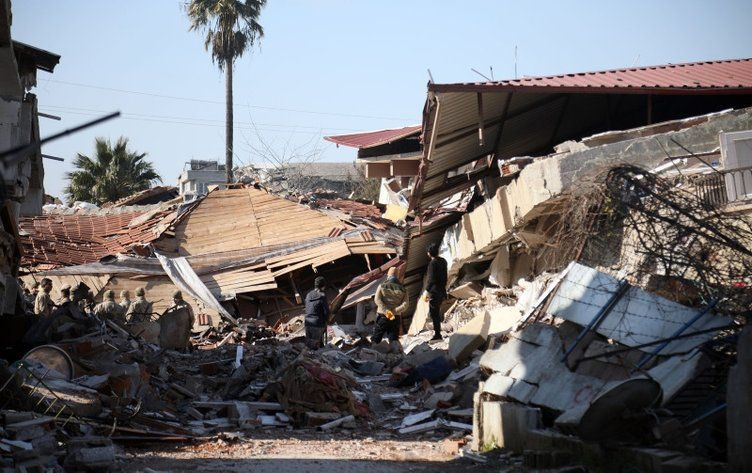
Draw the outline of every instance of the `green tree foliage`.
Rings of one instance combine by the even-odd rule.
[[[93,158],[79,153],[73,163],[75,170],[66,174],[69,184],[64,191],[70,201],[84,201],[100,204],[116,201],[140,191],[146,190],[162,180],[155,170],[152,163],[145,160],[147,154],[133,151],[128,149],[128,139],[121,136],[113,146],[109,140],[99,137],[95,141],[95,152]]]
[[[263,29],[258,20],[267,0],[191,0],[187,5],[186,10],[191,23],[190,29],[205,32],[205,49],[210,52],[213,61],[226,76],[226,137],[225,150],[227,182],[233,182],[233,100],[232,77],[234,61],[255,45],[263,36]]]

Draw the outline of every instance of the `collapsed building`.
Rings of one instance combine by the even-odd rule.
[[[422,155],[422,146],[420,140],[422,125],[396,129],[380,130],[368,132],[323,137],[338,146],[351,147],[357,149],[357,162],[364,166],[366,179],[380,179],[379,196],[378,203],[391,207],[389,211],[391,220],[397,220],[406,214],[400,208],[407,208],[408,200]]]
[[[578,464],[605,471],[721,471],[727,459],[733,472],[749,468],[749,329],[742,330],[749,304],[748,194],[752,103],[752,60],[733,60],[608,71],[475,84],[430,84],[421,126],[334,137],[330,141],[356,148],[368,176],[384,178],[384,207],[331,197],[303,205],[255,185],[238,184],[223,188],[181,183],[180,194],[192,193],[187,203],[169,188],[150,191],[105,208],[49,209],[44,213],[6,222],[13,288],[19,260],[25,282],[51,277],[54,286],[85,284],[99,301],[104,293],[145,287],[157,317],[169,311],[173,289],[181,289],[198,315],[192,338],[194,352],[181,352],[136,330],[92,317],[89,333],[31,348],[17,364],[0,364],[2,466],[28,468],[65,464],[68,468],[108,468],[116,461],[112,443],[199,442],[223,433],[267,428],[372,429],[403,437],[444,432],[456,448],[472,433],[465,456],[483,463],[480,453],[500,447],[516,455],[515,463],[536,469]],[[401,354],[362,341],[368,303],[389,267],[398,267],[410,296],[412,317],[404,318]],[[319,273],[330,282],[336,319],[326,348],[310,352],[300,345],[302,297]],[[444,307],[444,341],[429,343],[422,292],[428,244],[438,243],[449,266],[449,298]],[[27,329],[20,304],[12,303],[15,319],[5,324],[6,349]],[[61,458],[59,439],[65,439],[67,454]]]
[[[116,206],[84,212],[53,212],[20,220],[20,242],[24,252],[21,265],[25,281],[37,281],[43,277],[52,278],[54,286],[83,282],[94,289],[98,301],[106,289],[117,292],[143,287],[155,302],[154,309],[160,313],[172,305],[170,294],[178,288],[184,291],[198,312],[207,316],[197,318],[205,325],[216,325],[222,317],[234,321],[239,317],[263,320],[273,324],[302,310],[302,299],[316,275],[323,275],[336,287],[344,285],[352,275],[368,271],[383,264],[396,254],[395,246],[400,242],[400,233],[390,226],[338,210],[334,207],[313,209],[270,193],[259,187],[237,185],[233,188],[213,190],[204,197],[186,204],[172,201],[148,206]],[[177,260],[191,280],[185,281],[170,267]]]
[[[466,317],[467,323],[451,335],[447,354],[475,366],[484,374],[475,398],[473,443],[476,449],[503,447],[524,455],[530,466],[561,466],[581,461],[610,472],[607,458],[614,454],[649,471],[682,467],[694,472],[706,459],[729,460],[735,471],[743,471],[746,456],[736,435],[747,418],[736,397],[746,381],[727,391],[728,368],[736,362],[735,343],[747,317],[747,239],[752,125],[752,60],[732,60],[607,71],[474,84],[429,84],[423,124],[423,156],[409,206],[411,216],[403,250],[405,281],[416,308],[407,333],[417,335],[426,327],[427,309],[419,297],[430,243],[438,243],[450,269],[446,320]]]

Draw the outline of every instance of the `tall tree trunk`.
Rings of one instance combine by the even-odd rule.
[[[233,91],[232,87],[233,77],[233,60],[228,58],[225,62],[226,84],[226,157],[225,161],[226,173],[226,180],[228,184],[233,182]]]

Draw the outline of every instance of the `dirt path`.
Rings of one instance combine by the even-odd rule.
[[[357,439],[330,438],[326,439],[282,438],[245,440],[231,443],[220,440],[200,444],[158,449],[129,448],[118,458],[117,470],[129,472],[158,471],[184,471],[189,470],[214,472],[295,473],[319,472],[336,473],[350,473],[365,471],[372,473],[389,472],[460,472],[472,467],[474,473],[507,471],[512,472],[516,470],[508,465],[493,459],[486,464],[478,464],[470,460],[443,453],[440,440],[377,440],[369,438]]]

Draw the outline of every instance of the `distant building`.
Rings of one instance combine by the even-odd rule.
[[[357,162],[365,168],[365,177],[381,179],[378,203],[398,205],[407,208],[408,199],[417,175],[422,154],[422,148],[420,137],[422,130],[421,125],[400,128],[372,131],[345,135],[327,136],[323,139],[334,143],[338,146],[345,146],[358,149]]]
[[[216,161],[200,160],[192,160],[185,164],[184,169],[178,179],[178,191],[185,201],[191,201],[206,194],[214,185],[222,189],[226,187],[226,181],[225,164],[220,164]]]
[[[335,194],[341,197],[346,197],[356,190],[364,175],[365,170],[362,166],[352,162],[301,162],[303,163],[271,164],[252,165],[240,169],[241,173],[256,179],[266,187],[274,192],[300,193]]]

